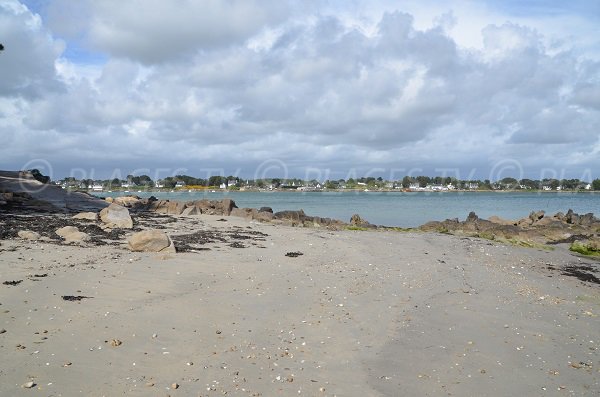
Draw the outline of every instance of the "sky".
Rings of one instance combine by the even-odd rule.
[[[179,174],[198,176],[233,175],[244,178],[289,177],[324,180],[366,176],[400,179],[405,175],[445,175],[461,179],[542,178],[600,179],[600,2],[583,0],[392,1],[376,0],[285,1],[281,0],[78,0],[0,0],[0,73],[0,169],[38,169],[56,179],[67,176],[103,179],[143,173],[155,178]]]

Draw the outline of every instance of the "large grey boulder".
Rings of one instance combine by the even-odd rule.
[[[115,228],[125,228],[129,229],[133,228],[133,221],[129,213],[128,209],[115,203],[111,203],[107,208],[103,209],[100,213],[100,218],[107,226]]]
[[[145,230],[140,232],[136,233],[129,237],[128,244],[129,249],[136,252],[175,252],[175,248],[172,242],[166,233],[158,230]]]

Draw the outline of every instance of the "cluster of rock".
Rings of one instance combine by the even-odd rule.
[[[263,207],[259,209],[251,208],[236,208],[232,210],[231,215],[244,218],[250,220],[254,220],[262,222],[266,222],[288,226],[313,227],[317,227],[340,228],[346,226],[347,224],[339,220],[315,216],[306,215],[303,210],[291,211],[283,211],[275,212],[269,207]]]
[[[92,212],[84,212],[73,215],[73,219],[96,222],[100,221],[100,227],[105,230],[118,229],[133,229],[133,221],[128,209],[121,205],[113,203],[98,213]],[[173,243],[167,234],[158,230],[146,230],[132,234],[127,240],[128,248],[133,251],[166,252],[175,252],[175,248]],[[90,240],[90,236],[74,226],[65,226],[56,230],[55,234],[63,239],[61,240],[67,244],[82,244]],[[18,236],[23,239],[30,240],[47,240],[37,232],[29,230],[23,230],[18,232]]]
[[[572,242],[576,240],[596,240],[600,231],[600,220],[591,213],[580,215],[570,210],[565,214],[559,213],[547,217],[544,211],[531,212],[529,216],[515,221],[507,220],[493,216],[487,220],[479,218],[474,212],[470,213],[464,222],[457,219],[449,219],[440,222],[436,221],[426,223],[419,228],[424,231],[433,231],[499,240],[506,240],[520,242],[532,242],[544,244],[554,244],[564,242]]]
[[[106,198],[106,202],[120,205],[136,211],[148,211],[162,214],[175,215],[183,215],[185,216],[207,214],[205,215],[220,215],[229,216],[234,208],[237,208],[234,201],[230,199],[216,200],[210,200],[206,199],[186,202],[182,201],[159,200],[152,196],[147,199],[142,199],[136,196],[123,196],[125,197]]]
[[[204,215],[234,216],[252,220],[290,226],[323,227],[335,228],[347,226],[347,223],[334,219],[306,215],[303,210],[273,212],[271,207],[253,208],[238,208],[233,199],[211,200],[206,199],[186,202],[181,201],[159,200],[153,197],[145,200],[135,196],[126,196],[128,197],[107,198],[107,202],[124,206],[136,211],[148,211],[162,214],[187,216]],[[359,224],[351,223],[353,225],[364,227],[376,227],[361,219],[356,215]]]

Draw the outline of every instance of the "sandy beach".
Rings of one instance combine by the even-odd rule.
[[[144,396],[201,396],[224,395],[256,396],[293,395],[321,396],[564,395],[589,396],[600,393],[600,291],[597,284],[566,274],[569,266],[599,268],[596,261],[580,258],[560,248],[553,251],[516,247],[474,238],[416,232],[329,230],[322,228],[298,228],[247,221],[241,218],[203,215],[195,217],[172,217],[178,221],[163,223],[171,236],[202,231],[214,236],[189,253],[132,253],[122,244],[77,246],[10,238],[0,241],[0,352],[0,395],[91,396],[137,395]]]

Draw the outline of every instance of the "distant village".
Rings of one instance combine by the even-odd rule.
[[[600,179],[588,182],[577,179],[547,179],[539,180],[506,178],[493,182],[486,180],[459,180],[450,177],[406,176],[402,180],[389,181],[382,178],[368,177],[321,181],[313,180],[308,181],[295,178],[289,179],[272,178],[253,180],[230,176],[212,176],[206,180],[184,175],[179,175],[162,179],[152,180],[148,175],[134,176],[130,175],[125,179],[97,180],[68,177],[52,183],[60,186],[65,189],[104,192],[122,191],[129,192],[154,191],[208,190],[255,191],[267,190],[292,191],[327,191],[331,190],[376,191],[404,191],[427,192],[464,191],[583,191],[600,190]]]

